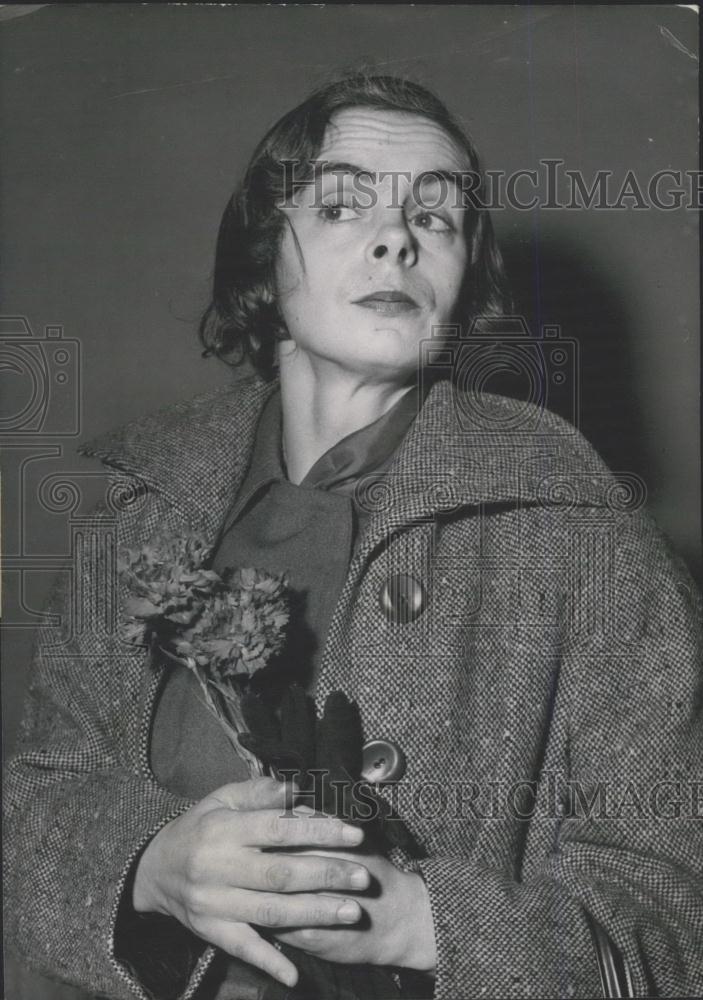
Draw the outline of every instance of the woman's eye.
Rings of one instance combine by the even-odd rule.
[[[434,213],[425,211],[416,214],[412,220],[415,225],[432,232],[446,232],[453,231],[453,226],[445,219]]]
[[[349,206],[339,203],[331,203],[320,208],[319,214],[322,219],[329,222],[342,222],[358,217],[358,212]]]

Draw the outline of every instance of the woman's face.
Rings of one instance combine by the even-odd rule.
[[[467,169],[466,157],[442,127],[419,115],[360,108],[340,111],[328,126],[318,160],[329,165],[283,209],[287,219],[276,269],[278,304],[292,340],[278,344],[282,354],[300,349],[316,361],[324,361],[372,379],[405,382],[417,366],[420,342],[431,335],[432,327],[452,320],[467,264],[467,250],[459,187],[449,178],[423,177],[426,172],[449,174]]]

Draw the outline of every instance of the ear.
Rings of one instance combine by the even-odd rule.
[[[260,290],[260,302],[265,305],[274,307],[275,311],[275,318],[273,321],[273,328],[274,340],[278,342],[290,340],[290,336],[279,310],[276,306],[278,295],[272,287],[272,283],[268,280]]]

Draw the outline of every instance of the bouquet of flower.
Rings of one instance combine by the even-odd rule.
[[[181,664],[191,670],[197,679],[206,705],[222,725],[236,751],[257,774],[262,772],[258,759],[241,745],[236,737],[245,727],[240,703],[254,674],[282,649],[289,616],[287,593],[288,582],[285,574],[275,576],[254,568],[228,569],[221,575],[207,568],[211,551],[202,533],[196,530],[179,537],[159,530],[140,548],[122,548],[118,555],[118,569],[121,580],[129,592],[124,604],[123,633],[128,641],[160,651],[169,662]]]

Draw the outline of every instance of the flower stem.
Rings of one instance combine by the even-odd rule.
[[[242,711],[240,699],[235,692],[224,691],[221,687],[207,680],[203,675],[200,669],[196,666],[194,670],[202,691],[205,703],[208,709],[216,718],[221,725],[237,755],[247,764],[251,777],[261,776],[264,772],[262,764],[256,756],[244,748],[238,741],[238,734],[247,730]]]

